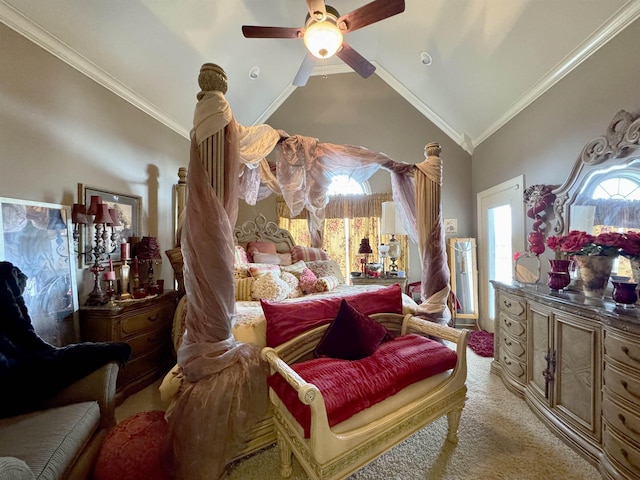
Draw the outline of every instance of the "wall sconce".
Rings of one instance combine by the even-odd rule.
[[[120,225],[113,209],[109,209],[107,204],[103,204],[101,196],[91,196],[91,203],[88,209],[82,204],[74,204],[72,209],[73,237],[77,255],[84,258],[87,263],[94,262],[90,269],[94,276],[94,287],[84,305],[91,306],[106,304],[109,300],[107,293],[101,288],[100,279],[100,273],[105,269],[99,262],[106,262],[116,247],[118,235],[114,227]],[[78,250],[79,229],[83,225],[94,224],[94,235],[93,244],[89,250],[83,252]],[[112,228],[110,235],[108,231],[108,227]]]
[[[396,234],[407,234],[397,212],[394,202],[382,202],[382,210],[381,233],[390,235],[388,255],[391,261],[389,268],[389,272],[398,272],[398,267],[395,261],[401,256],[401,249],[400,242],[395,237]]]

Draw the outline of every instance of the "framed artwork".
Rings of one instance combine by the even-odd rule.
[[[91,196],[99,195],[103,202],[116,212],[120,226],[107,227],[111,240],[110,255],[100,259],[102,263],[108,262],[110,257],[114,263],[120,261],[121,242],[125,241],[131,244],[132,253],[140,238],[141,225],[140,227],[142,202],[140,196],[120,193],[78,183],[78,197],[80,202],[85,204],[88,208],[91,202]],[[83,245],[82,252],[89,252],[94,242],[95,231],[92,224],[89,224],[80,229],[79,245]],[[85,255],[81,255],[81,265],[89,266],[93,264],[92,260]]]
[[[14,266],[18,268],[28,277],[23,295],[35,331],[48,342],[59,346],[78,341],[79,335],[77,324],[78,297],[76,277],[77,268],[73,256],[73,241],[69,207],[55,204],[43,203],[0,197],[1,214],[0,219],[0,260],[11,262]]]

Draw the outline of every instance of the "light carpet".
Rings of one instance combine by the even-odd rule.
[[[595,468],[555,436],[531,411],[524,401],[506,389],[499,378],[490,372],[491,358],[480,357],[468,349],[468,397],[460,422],[457,446],[445,441],[447,428],[446,418],[442,418],[427,426],[350,477],[349,480],[480,480],[540,480],[596,480],[602,478]],[[232,465],[228,475],[229,480],[280,480],[278,450],[272,447]],[[158,394],[157,383],[128,398],[116,411],[116,416],[120,420],[140,411],[162,408]],[[303,480],[308,478],[295,459],[292,480]]]

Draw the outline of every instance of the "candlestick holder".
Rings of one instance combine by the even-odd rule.
[[[128,259],[123,259],[123,263],[120,268],[121,268],[120,272],[121,276],[120,275],[121,283],[121,291],[119,297],[120,301],[121,300],[131,299],[131,295],[128,290],[129,290],[129,283],[130,267],[127,263]]]

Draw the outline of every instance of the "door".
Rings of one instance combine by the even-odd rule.
[[[525,218],[523,192],[524,176],[519,176],[477,194],[478,235],[479,298],[480,316],[479,325],[482,329],[493,332],[496,313],[494,304],[495,294],[489,280],[496,280],[507,283],[512,282],[513,268],[513,252],[524,250],[524,228]]]

